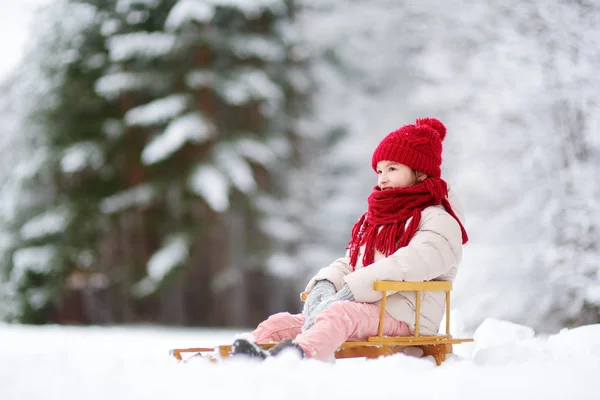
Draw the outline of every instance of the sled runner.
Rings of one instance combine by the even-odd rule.
[[[472,342],[473,338],[453,338],[450,334],[450,293],[452,289],[452,283],[443,281],[413,282],[378,281],[374,282],[374,289],[383,292],[381,303],[381,309],[379,322],[378,335],[366,338],[366,341],[347,341],[335,353],[335,359],[362,357],[373,358],[404,352],[407,348],[419,348],[425,356],[432,356],[438,365],[445,361],[447,355],[452,353],[454,344]],[[382,336],[387,294],[388,291],[417,291],[415,317],[415,328],[413,336],[395,337]],[[421,302],[422,291],[446,291],[446,325],[445,334],[441,335],[423,336],[419,334]],[[226,345],[213,348],[199,348],[173,349],[170,353],[178,360],[183,361],[182,353],[195,353],[212,361],[228,357],[231,350],[232,345]],[[257,343],[266,350],[277,343]],[[305,300],[307,295],[303,292],[300,297]]]

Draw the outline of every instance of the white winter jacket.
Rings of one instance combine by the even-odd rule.
[[[380,305],[382,293],[373,289],[375,280],[404,281],[453,281],[456,275],[458,266],[462,258],[462,233],[457,221],[440,205],[426,208],[422,212],[422,218],[415,234],[407,246],[399,249],[388,257],[377,251],[373,263],[366,268],[362,264],[364,245],[360,250],[355,271],[350,267],[348,254],[343,258],[339,258],[327,267],[320,270],[308,283],[305,292],[309,293],[317,281],[328,279],[339,291],[346,282],[353,293],[356,302],[374,303]],[[445,292],[429,292],[422,293],[420,333],[424,335],[437,335],[445,310]],[[414,333],[416,292],[388,292],[386,303],[386,311],[395,319],[406,323]],[[448,198],[455,213],[464,225],[461,206],[454,193],[450,190]]]

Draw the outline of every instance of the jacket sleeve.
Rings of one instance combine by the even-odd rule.
[[[344,277],[357,302],[375,302],[381,299],[382,293],[373,289],[374,281],[379,280],[402,281],[426,281],[433,280],[444,275],[457,266],[462,257],[462,236],[460,227],[454,218],[443,210],[436,211],[422,220],[418,229],[408,245],[399,249],[393,254],[366,267],[350,273]]]
[[[339,258],[327,267],[323,268],[310,280],[305,289],[305,293],[309,293],[317,282],[321,280],[328,280],[333,283],[337,292],[344,286],[344,282],[343,278],[353,270],[349,263],[350,259],[347,257]]]

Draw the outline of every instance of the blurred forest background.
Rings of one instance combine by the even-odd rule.
[[[455,286],[453,306],[461,311],[466,327],[472,329],[486,317],[504,318],[548,332],[564,327],[600,322],[600,2],[593,0],[508,0],[497,2],[462,0],[50,0],[36,12],[23,58],[0,85],[0,321],[41,324],[138,324],[251,327],[274,312],[300,310],[299,293],[310,276],[344,253],[352,225],[364,210],[375,176],[370,168],[371,151],[387,133],[421,116],[439,117],[448,126],[443,175],[461,196],[470,238]]]

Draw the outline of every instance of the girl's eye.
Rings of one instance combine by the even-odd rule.
[[[378,175],[382,173],[382,171],[381,170],[377,170],[377,173]]]
[[[390,166],[389,171],[395,171],[396,169],[396,167],[391,167]]]

